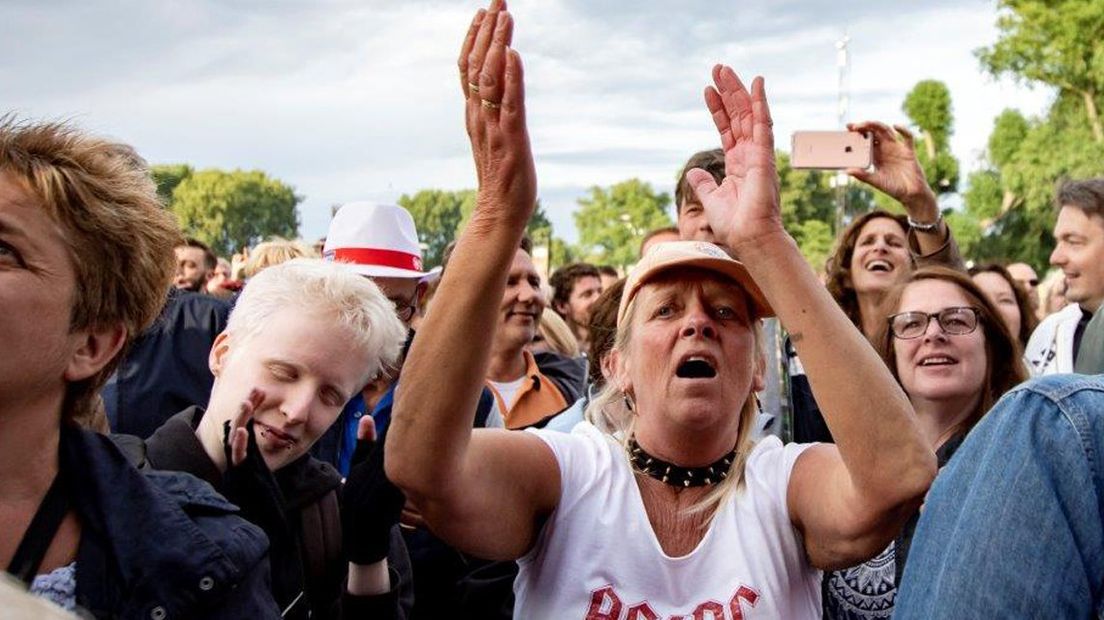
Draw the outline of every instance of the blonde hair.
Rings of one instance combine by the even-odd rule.
[[[542,314],[538,329],[552,351],[569,357],[578,357],[580,353],[578,341],[565,321],[553,310],[545,307]]]
[[[298,258],[319,258],[318,254],[310,247],[298,240],[289,240],[279,237],[274,237],[259,244],[253,248],[247,261],[242,269],[243,278],[252,278],[265,269]]]
[[[175,269],[174,247],[183,239],[175,220],[161,203],[146,163],[130,146],[87,135],[67,123],[32,123],[5,116],[0,117],[0,172],[11,175],[62,230],[76,279],[70,322],[71,331],[123,325],[128,342],[154,322],[165,302]],[[118,355],[90,378],[68,383],[62,418],[66,420],[92,415],[95,397],[119,361]]]
[[[730,467],[726,478],[714,486],[706,496],[690,508],[690,512],[709,512],[711,518],[732,493],[743,486],[746,462],[754,445],[754,432],[758,406],[755,394],[752,390],[741,408],[736,444],[736,457]],[[591,400],[584,413],[585,419],[604,432],[618,438],[626,448],[625,458],[628,459],[627,446],[634,434],[636,415],[626,404],[626,396],[612,380]],[[628,303],[624,318],[618,327],[614,347],[622,356],[627,352],[633,337],[633,325],[639,298],[639,294]],[[753,320],[751,327],[754,339],[754,351],[752,372],[757,371],[763,352],[763,334],[760,320]]]
[[[406,329],[395,314],[394,306],[371,280],[356,273],[349,265],[315,259],[299,258],[265,269],[245,286],[228,320],[226,332],[233,339],[246,339],[262,333],[265,326],[276,313],[290,309],[306,313],[319,313],[334,317],[335,323],[345,328],[370,360],[365,369],[365,382],[378,376],[382,370],[394,368],[406,336]]]

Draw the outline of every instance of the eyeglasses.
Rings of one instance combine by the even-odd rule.
[[[912,339],[917,338],[925,334],[931,319],[936,319],[943,332],[950,335],[962,335],[971,333],[976,329],[978,324],[979,310],[974,307],[950,307],[933,314],[917,311],[899,313],[888,317],[890,329],[894,337],[901,339]]]
[[[417,306],[416,300],[418,293],[416,290],[408,299],[396,298],[387,298],[394,304],[397,317],[404,323],[410,322],[416,310]]]

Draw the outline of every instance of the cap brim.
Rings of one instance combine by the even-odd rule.
[[[369,277],[382,277],[395,278],[418,279],[422,278],[430,272],[424,272],[385,266],[365,265],[343,262],[342,264],[348,265],[352,270],[361,275]]]
[[[668,271],[679,268],[699,268],[724,275],[730,278],[742,288],[751,300],[752,320],[773,317],[775,313],[760,289],[742,263],[735,260],[730,260],[707,257],[682,259],[680,261],[658,266],[648,273],[623,293],[625,303],[618,316],[619,324],[629,303],[642,287],[655,279],[660,275]]]

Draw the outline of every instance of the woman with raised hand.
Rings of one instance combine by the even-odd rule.
[[[922,432],[937,456],[939,467],[945,466],[970,431],[1003,394],[1027,378],[1027,367],[1022,362],[1022,349],[1004,321],[996,303],[966,274],[943,267],[924,267],[910,273],[889,291],[882,310],[883,322],[873,341],[912,403]],[[889,618],[892,614],[919,512],[915,513],[893,545],[868,562],[826,575],[824,604],[826,618]]]
[[[871,134],[873,145],[872,167],[868,169],[847,169],[847,173],[856,179],[892,197],[906,210],[905,215],[877,209],[859,215],[839,234],[835,247],[825,266],[827,288],[848,317],[868,338],[872,338],[881,326],[880,304],[886,292],[918,266],[941,265],[961,270],[965,269],[956,243],[940,213],[934,192],[930,188],[917,158],[912,134],[903,126],[889,126],[880,122],[866,121],[847,125],[849,130]],[[790,377],[790,398],[793,414],[794,440],[798,442],[832,442],[832,436],[811,393],[801,362],[791,346],[786,346],[787,370]]]
[[[717,66],[705,97],[726,153],[727,178],[718,186],[706,171],[691,171],[691,182],[720,241],[737,252],[742,264],[707,242],[679,242],[655,248],[630,275],[621,305],[611,381],[588,412],[603,428],[583,422],[570,433],[472,430],[471,417],[487,366],[490,342],[470,337],[491,332],[509,264],[535,202],[535,172],[526,129],[520,57],[509,46],[513,21],[498,0],[474,19],[460,59],[470,135],[480,183],[476,209],[437,292],[440,300],[411,349],[386,448],[386,469],[441,537],[477,556],[519,560],[515,616],[529,618],[617,618],[700,614],[819,618],[819,568],[851,565],[883,549],[918,505],[935,473],[935,458],[916,425],[910,404],[880,359],[823,288],[781,224],[771,122],[761,78],[748,91],[730,68]],[[774,437],[753,442],[754,392],[764,381],[758,319],[776,312],[793,336],[838,441],[838,446],[784,446]]]

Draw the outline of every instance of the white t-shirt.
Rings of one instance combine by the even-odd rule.
[[[504,419],[509,410],[513,405],[519,391],[526,380],[532,380],[527,375],[523,375],[514,381],[500,382],[488,380],[487,382],[499,398],[495,398],[495,407],[500,416]]]
[[[1061,310],[1046,317],[1033,331],[1025,348],[1025,356],[1031,368],[1033,376],[1040,376],[1059,373],[1074,373],[1075,352],[1073,350],[1073,342],[1079,322],[1084,314],[1077,303],[1070,303]]]
[[[800,536],[791,523],[786,502],[788,481],[795,460],[808,445],[784,445],[774,436],[758,441],[746,463],[745,486],[718,510],[700,544],[685,557],[669,557],[662,550],[648,520],[635,478],[620,443],[583,421],[568,434],[533,429],[553,450],[561,471],[562,493],[559,504],[544,526],[533,549],[518,561],[520,571],[515,583],[515,617],[528,619],[629,620],[680,618],[819,618],[821,613],[820,582],[822,572],[809,566]]]

